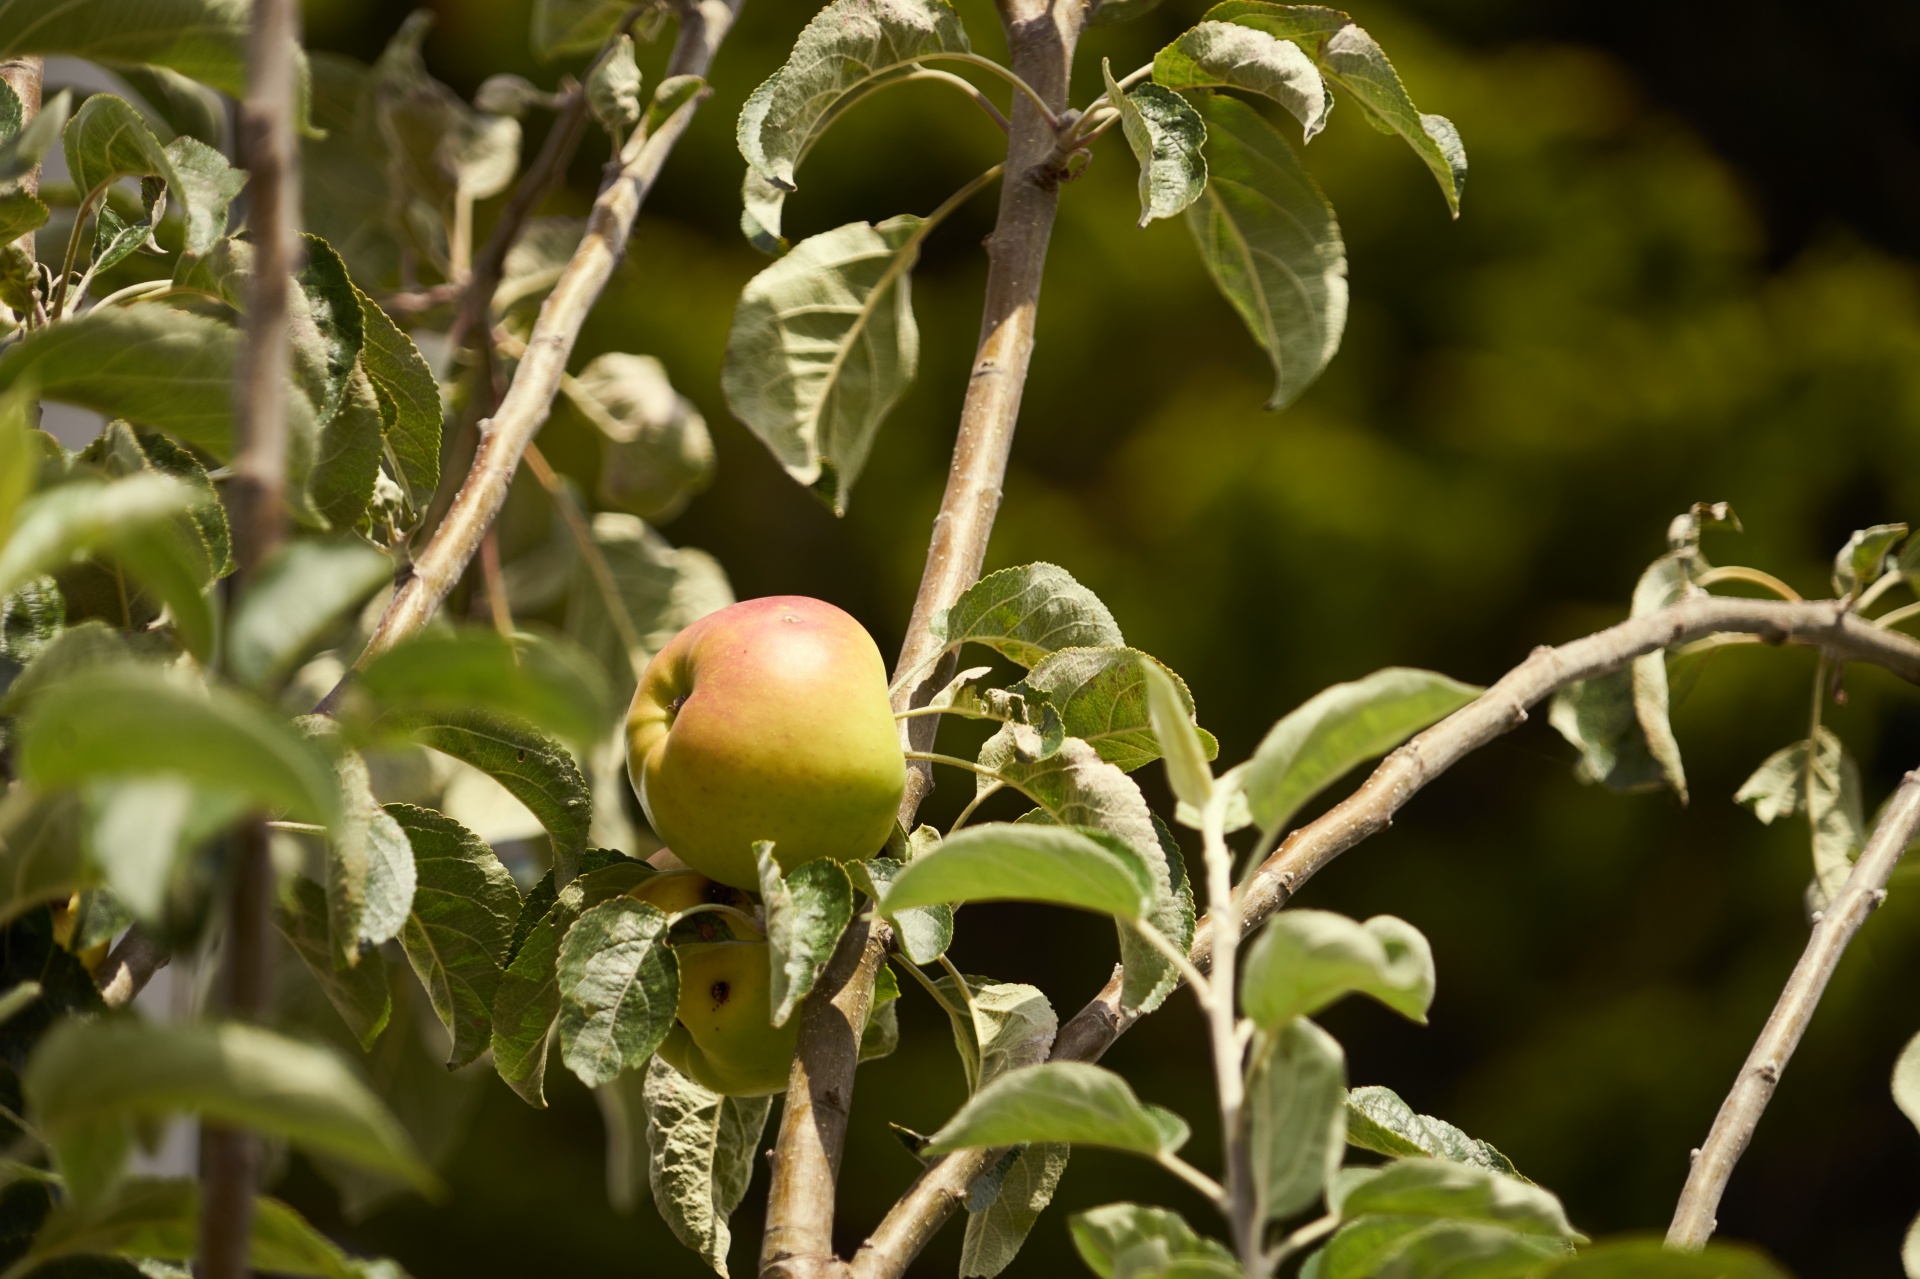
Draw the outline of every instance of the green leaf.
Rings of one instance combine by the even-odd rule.
[[[1186,209],[1186,220],[1207,271],[1274,365],[1275,385],[1266,407],[1275,411],[1292,402],[1319,376],[1338,349],[1346,320],[1348,297],[1344,244],[1334,211],[1282,135],[1257,112],[1230,97],[1204,95],[1195,100],[1207,128],[1208,180],[1203,196]]]
[[[749,167],[749,181],[764,184],[759,199],[763,240],[777,241],[780,201],[795,188],[794,171],[821,134],[858,96],[931,55],[969,52],[969,43],[958,16],[945,0],[836,0],[821,10],[800,34],[785,64],[747,97],[735,130],[739,148]]]
[[[1887,566],[1887,562],[1896,545],[1907,535],[1908,526],[1902,523],[1878,525],[1855,531],[1835,557],[1832,579],[1836,595],[1856,600],[1861,592],[1876,582]]]
[[[1010,691],[1032,700],[1042,699],[1056,711],[1067,735],[1085,740],[1105,760],[1128,772],[1161,757],[1147,707],[1145,667],[1152,665],[1172,678],[1190,724],[1195,716],[1191,694],[1182,680],[1156,659],[1136,649],[1121,647],[1079,647],[1059,649],[1045,656]],[[1216,759],[1219,745],[1206,730],[1198,730],[1206,760]]]
[[[532,13],[531,44],[533,50],[543,61],[564,54],[595,50],[616,31],[630,7],[626,0],[535,0]]]
[[[674,391],[660,362],[652,356],[607,353],[594,358],[577,377],[563,380],[562,389],[568,401],[604,437],[599,493],[604,502],[657,524],[673,519],[695,495],[707,488],[713,477],[716,456],[706,423],[692,402]]]
[[[426,1192],[438,1185],[393,1117],[332,1052],[249,1025],[209,1023],[159,1025],[123,1018],[64,1022],[45,1037],[26,1067],[22,1085],[38,1126],[62,1164],[134,1121],[185,1112],[287,1140],[297,1147],[346,1159],[402,1178]],[[111,1182],[111,1169],[92,1166],[83,1180],[69,1173],[68,1185],[79,1203],[95,1202]]]
[[[47,902],[64,901],[92,879],[83,857],[80,830],[80,805],[71,794],[39,795],[25,787],[14,787],[0,801],[0,926]]]
[[[953,938],[953,911],[947,904],[937,903],[885,913],[887,920],[893,927],[902,951],[911,962],[920,965],[932,964],[946,951]],[[856,886],[879,902],[907,863],[888,858],[873,858],[851,864],[847,869]]]
[[[1247,1074],[1245,1106],[1256,1200],[1265,1221],[1284,1221],[1304,1211],[1321,1198],[1341,1164],[1346,1134],[1345,1096],[1346,1070],[1343,1049],[1328,1033],[1303,1018],[1257,1036]]]
[[[865,463],[882,420],[909,388],[917,369],[919,337],[911,306],[910,277],[926,222],[909,214],[878,224],[852,223],[806,240],[749,281],[736,306],[721,380],[730,410],[762,440],[795,481],[811,488],[838,514],[844,513],[848,494]]]
[[[58,1206],[34,1238],[31,1250],[17,1265],[21,1273],[38,1269],[60,1258],[87,1255],[188,1262],[198,1257],[202,1190],[198,1181],[137,1179],[122,1186],[109,1202],[88,1213]],[[326,1276],[330,1279],[356,1279],[370,1275],[288,1205],[262,1195],[255,1200],[251,1219],[248,1268],[275,1274]]]
[[[1323,1250],[1321,1268],[1307,1270],[1318,1279],[1504,1279],[1527,1279],[1569,1251],[1565,1243],[1549,1237],[1525,1234],[1503,1226],[1471,1221],[1431,1220],[1415,1217],[1368,1216],[1342,1227]]]
[[[44,988],[36,981],[27,980],[9,988],[4,994],[0,994],[0,1024],[4,1024],[38,1000],[44,992]]]
[[[1087,1210],[1068,1219],[1076,1251],[1099,1279],[1114,1279],[1170,1273],[1189,1279],[1218,1274],[1221,1278],[1242,1273],[1230,1250],[1217,1241],[1197,1235],[1183,1218],[1171,1210],[1131,1203],[1115,1203]]]
[[[590,111],[594,117],[612,136],[617,146],[642,118],[642,76],[635,60],[633,38],[623,32],[589,72],[585,89]]]
[[[783,875],[771,842],[759,841],[754,846],[760,888],[766,911],[768,940],[770,946],[772,1025],[782,1027],[814,984],[832,954],[853,915],[853,887],[846,873],[837,863],[825,859],[808,862]]]
[[[1418,1114],[1392,1090],[1377,1085],[1352,1089],[1346,1099],[1346,1141],[1355,1147],[1391,1157],[1424,1156],[1449,1160],[1520,1178],[1510,1159],[1488,1143],[1474,1139],[1455,1126],[1432,1116]]]
[[[1249,950],[1242,980],[1242,1002],[1247,1014],[1263,1029],[1276,1029],[1293,1018],[1310,1015],[1350,993],[1365,993],[1414,1021],[1424,1023],[1433,996],[1435,980],[1431,949],[1421,932],[1401,919],[1382,915],[1359,923],[1336,913],[1303,909],[1278,912],[1262,929]]]
[[[184,648],[203,662],[212,661],[218,625],[215,600],[206,593],[207,571],[205,549],[188,520],[168,520],[146,530],[125,530],[115,538],[110,549],[114,559],[147,595],[166,606],[175,633]]]
[[[1210,802],[1215,787],[1205,745],[1193,723],[1188,703],[1176,681],[1155,664],[1143,664],[1141,668],[1145,678],[1150,720],[1164,756],[1170,787],[1180,801],[1197,809],[1204,809]]]
[[[1071,1147],[1050,1143],[1029,1146],[1012,1153],[1000,1173],[991,1203],[975,1208],[970,1194],[960,1269],[961,1276],[993,1279],[1011,1264],[1042,1211],[1048,1206],[1069,1159]]]
[[[1656,1279],[1789,1279],[1788,1274],[1756,1251],[1745,1247],[1715,1244],[1699,1252],[1675,1252],[1658,1239],[1609,1241],[1581,1251],[1578,1255],[1538,1273],[1541,1279]]]
[[[1112,76],[1109,60],[1102,58],[1102,70],[1109,102],[1118,112],[1122,130],[1139,167],[1140,228],[1157,219],[1176,215],[1199,199],[1207,183],[1207,165],[1201,150],[1208,134],[1200,115],[1179,95],[1154,83],[1142,84],[1124,93]]]
[[[23,191],[13,191],[0,194],[0,240],[10,242],[44,225],[49,217],[48,206],[34,195]]]
[[[1323,129],[1332,99],[1314,62],[1295,44],[1264,31],[1231,23],[1203,21],[1185,32],[1156,55],[1153,66],[1153,82],[1171,90],[1230,88],[1257,93],[1276,101],[1301,123],[1307,142]]]
[[[266,689],[281,680],[313,648],[345,613],[361,604],[393,574],[390,559],[360,542],[325,542],[302,540],[287,543],[248,581],[230,619],[225,658],[233,677],[257,689]]]
[[[337,965],[334,959],[340,948],[329,934],[326,889],[303,876],[291,876],[275,912],[276,927],[308,969],[361,1048],[369,1051],[388,1025],[393,1008],[385,962],[376,955],[365,957],[354,968]]]
[[[643,1092],[650,1152],[649,1178],[655,1206],[675,1236],[725,1279],[731,1238],[727,1220],[745,1197],[757,1160],[757,1149],[772,1103],[772,1097],[726,1097],[711,1092],[680,1075],[657,1056],[648,1063]]]
[[[916,906],[990,900],[1029,900],[1069,906],[1130,920],[1141,919],[1153,902],[1153,876],[1128,846],[1071,827],[1017,823],[990,823],[963,829],[896,873],[880,904],[890,914]]]
[[[586,780],[564,745],[531,727],[482,712],[447,711],[415,724],[413,739],[487,772],[531,812],[547,831],[553,847],[557,877],[562,884],[576,875],[587,844],[592,805]]]
[[[452,1042],[447,1066],[452,1070],[471,1063],[490,1045],[492,1011],[512,929],[522,902],[511,875],[487,844],[458,823],[434,811],[403,804],[389,804],[385,810],[404,831],[411,848],[418,882],[400,939],[408,960]]]
[[[179,184],[170,159],[135,108],[118,96],[102,93],[89,96],[64,130],[63,145],[71,179],[85,204],[99,199],[110,184],[124,177],[156,177],[173,189]],[[0,30],[5,30],[7,10],[23,0],[0,0]]]
[[[1231,22],[1294,41],[1315,58],[1324,80],[1345,92],[1369,123],[1382,132],[1401,135],[1432,172],[1456,218],[1468,164],[1456,129],[1445,117],[1418,112],[1390,61],[1373,38],[1343,13],[1332,9],[1271,3],[1266,0],[1228,0],[1205,13],[1208,21]]]
[[[97,274],[111,269],[147,244],[153,232],[154,224],[150,219],[127,224],[111,207],[103,206],[99,211],[89,270]],[[7,210],[6,197],[0,197],[0,214]]]
[[[1783,816],[1809,814],[1814,880],[1809,896],[1810,909],[1823,910],[1845,881],[1867,839],[1859,767],[1837,736],[1824,726],[1818,730],[1817,748],[1809,759],[1808,741],[1797,742],[1769,756],[1736,792],[1735,802],[1748,805],[1765,825]]]
[[[1447,1160],[1401,1159],[1387,1165],[1375,1175],[1353,1187],[1340,1204],[1343,1217],[1354,1219],[1369,1215],[1436,1218],[1497,1224],[1521,1232],[1567,1239],[1576,1236],[1557,1197],[1538,1186],[1487,1170]]]
[[[393,716],[397,722],[411,722],[413,718],[482,713],[552,731],[583,747],[603,737],[612,697],[602,674],[584,654],[529,635],[509,640],[490,629],[474,627],[455,631],[426,631],[386,649],[359,673],[351,706],[356,716]]]
[[[64,598],[54,578],[43,575],[30,580],[12,594],[0,598],[0,663],[0,673],[9,666],[16,668],[32,664],[66,630]],[[0,744],[7,738],[6,726],[0,722]],[[10,699],[0,693],[0,707]],[[11,690],[25,675],[16,675]]]
[[[38,114],[21,130],[0,142],[0,182],[13,182],[24,176],[37,166],[61,136],[70,117],[73,94],[71,89],[65,89],[44,101]]]
[[[1009,1071],[1046,1062],[1058,1030],[1058,1016],[1042,991],[1028,984],[996,982],[982,977],[966,978],[964,992],[952,976],[934,982],[945,1001],[957,1049],[965,1071],[969,1094]]]
[[[1190,1134],[1187,1124],[1171,1111],[1141,1103],[1123,1077],[1097,1066],[1075,1062],[1051,1062],[1010,1071],[983,1087],[931,1139],[925,1153],[931,1156],[962,1149],[1039,1142],[1056,1142],[1105,1147],[1156,1158],[1176,1151]]]
[[[21,728],[18,763],[24,776],[43,786],[64,785],[106,775],[173,775],[212,788],[231,789],[297,820],[333,826],[339,821],[341,804],[331,764],[323,751],[275,717],[239,695],[220,688],[198,691],[154,667],[125,666],[86,672],[38,692]]]
[[[1392,750],[1407,739],[1475,699],[1482,690],[1429,671],[1391,666],[1358,681],[1335,685],[1319,693],[1275,724],[1244,768],[1242,781],[1252,816],[1267,834],[1278,832],[1306,802],[1357,764]]]
[[[386,430],[386,442],[414,510],[422,512],[439,484],[442,412],[439,388],[431,370],[411,338],[397,326],[375,302],[356,290],[362,314],[363,337],[362,364],[378,395]]]
[[[183,137],[217,147],[223,143],[226,123],[224,99],[214,90],[166,67],[120,61],[109,64],[113,73],[128,85],[149,109],[151,115],[175,135],[174,142]]]
[[[246,91],[246,41],[249,7],[245,0],[69,0],[53,10],[43,10],[38,0],[0,0],[0,56],[31,54],[65,54],[96,61],[139,63],[163,66],[240,99]],[[304,82],[304,54],[295,54],[301,61]]]
[[[213,838],[246,810],[246,796],[233,790],[192,785],[175,777],[157,776],[127,778],[108,776],[89,781],[83,788],[86,813],[85,842],[91,860],[121,901],[139,918],[156,924],[163,920],[183,857]]]
[[[931,623],[932,632],[950,648],[969,642],[986,645],[1024,667],[1033,667],[1054,651],[1078,647],[1120,647],[1125,644],[1117,624],[1103,602],[1062,568],[1048,563],[1035,563],[990,573],[963,592],[951,607],[936,614]]]
[[[0,356],[0,390],[30,384],[45,398],[88,408],[108,418],[124,418],[164,431],[223,461],[230,457],[233,445],[232,389],[239,346],[238,332],[229,324],[157,304],[104,307],[34,330]],[[311,435],[311,422],[293,424]]]
[[[224,155],[213,147],[191,137],[179,137],[163,148],[173,170],[172,188],[182,208],[185,225],[182,247],[183,254],[200,255],[206,253],[226,235],[230,205],[246,184],[248,174],[228,164]],[[306,236],[307,242],[325,244],[316,237]]]
[[[194,455],[165,436],[150,432],[131,430],[133,439],[142,458],[143,468],[177,479],[198,490],[204,499],[193,508],[188,517],[206,556],[204,575],[209,583],[232,572],[231,537],[225,511],[206,469]],[[110,423],[107,434],[115,430]]]
[[[517,170],[522,132],[516,119],[474,110],[457,94],[427,73],[421,47],[434,18],[430,10],[416,10],[406,18],[375,64],[372,103],[374,117],[401,196],[419,202],[427,219],[414,224],[415,236],[436,241],[446,234],[445,225],[463,216],[459,209],[504,191]],[[444,254],[444,239],[433,250]]]
[[[0,549],[0,596],[10,595],[35,579],[74,560],[153,534],[176,517],[188,513],[203,500],[202,494],[172,478],[154,474],[140,474],[104,483],[70,483],[44,491],[23,502],[11,536]]]
[[[368,766],[358,752],[346,751],[336,761],[344,815],[329,846],[326,867],[330,931],[339,947],[335,962],[347,966],[356,965],[364,952],[398,936],[409,915],[418,880],[407,834],[381,806],[373,794]],[[311,731],[331,730],[331,723],[317,716],[301,721]]]
[[[565,631],[614,675],[637,670],[686,625],[735,601],[724,571],[711,554],[692,548],[675,548],[640,519],[618,512],[600,512],[593,517],[593,539],[608,567],[618,596],[639,634],[640,649],[629,654],[591,571],[576,559],[573,541],[563,526],[555,528],[556,543],[566,558],[558,569],[541,556],[507,566],[508,588],[516,609],[545,606],[530,602],[544,595],[548,605],[556,600],[555,586],[567,591]],[[622,700],[631,693],[630,678],[619,683]]]
[[[558,1023],[563,1062],[589,1087],[598,1087],[645,1064],[674,1025],[679,986],[677,964],[666,941],[670,917],[654,906],[626,897],[617,897],[586,910],[566,933],[558,951],[557,975],[560,997]]]

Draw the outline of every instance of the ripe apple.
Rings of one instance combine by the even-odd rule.
[[[671,916],[705,905],[718,905],[733,908],[728,912],[703,911],[684,922],[701,941],[742,936],[755,940],[764,939],[764,929],[759,926],[756,901],[740,890],[717,882],[688,867],[668,850],[663,848],[646,860],[658,872],[627,891],[627,896],[652,905]]]
[[[757,1096],[783,1092],[787,1087],[800,1018],[792,1015],[784,1027],[774,1028],[771,1023],[769,946],[764,942],[722,942],[676,944],[672,949],[679,965],[679,993],[675,1024],[658,1050],[661,1057],[684,1075],[712,1091],[731,1096]]]
[[[648,665],[639,683],[627,720],[629,774],[656,834],[689,866],[722,883],[755,892],[759,887],[752,844],[769,839],[785,871],[821,857],[858,860],[877,853],[888,838],[905,783],[904,757],[888,700],[885,666],[873,639],[850,615],[827,603],[806,597],[778,596],[744,601],[709,615],[680,632]]]

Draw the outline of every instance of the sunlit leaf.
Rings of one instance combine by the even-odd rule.
[[[810,487],[839,514],[868,456],[881,422],[910,386],[917,369],[919,337],[911,306],[910,275],[917,256],[923,219],[904,214],[878,224],[852,223],[806,240],[751,280],[741,294],[728,340],[722,383],[730,410],[757,435],[797,482]]]
[[[643,1092],[651,1160],[649,1172],[654,1203],[677,1240],[694,1251],[724,1279],[731,1238],[727,1220],[745,1197],[757,1160],[758,1146],[772,1104],[772,1097],[726,1097],[711,1092],[683,1077],[657,1056],[648,1063]]]
[[[1148,868],[1125,844],[1110,843],[1071,827],[1018,823],[993,823],[965,828],[901,869],[887,888],[881,906],[891,914],[914,906],[987,900],[1029,900],[1069,906],[1130,920],[1141,918],[1152,902],[1154,887]]]
[[[1735,802],[1748,805],[1763,823],[1768,824],[1781,817],[1809,814],[1814,880],[1810,898],[1811,909],[1823,909],[1847,878],[1867,839],[1859,766],[1834,732],[1822,726],[1810,759],[1807,741],[1797,742],[1770,755],[1736,792]]]
[[[591,114],[617,141],[624,138],[642,118],[642,76],[635,60],[633,38],[623,32],[589,72],[585,89]]]
[[[1351,1089],[1346,1100],[1346,1141],[1353,1146],[1391,1157],[1427,1156],[1463,1163],[1516,1177],[1520,1175],[1510,1160],[1490,1144],[1470,1137],[1453,1125],[1432,1116],[1418,1114],[1394,1092],[1380,1085]]]
[[[1202,119],[1180,95],[1151,82],[1124,93],[1112,77],[1110,64],[1103,58],[1102,67],[1109,102],[1118,112],[1123,134],[1139,166],[1138,190],[1141,209],[1138,225],[1144,227],[1153,220],[1176,215],[1198,200],[1207,182],[1207,165],[1201,151],[1207,135]]]
[[[1065,570],[1049,563],[1037,563],[991,572],[962,593],[952,606],[936,615],[930,627],[950,647],[969,642],[984,644],[1023,666],[1032,667],[1057,650],[1076,647],[1122,647],[1125,642],[1110,611],[1093,592],[1080,584]]]
[[[532,16],[531,42],[534,52],[545,60],[561,54],[595,50],[616,30],[631,6],[626,0],[535,0]]]
[[[1256,1037],[1247,1071],[1245,1107],[1256,1201],[1266,1221],[1281,1221],[1296,1216],[1318,1201],[1340,1166],[1345,1147],[1345,1056],[1338,1042],[1310,1021],[1298,1019]]]
[[[1143,665],[1150,719],[1163,753],[1170,786],[1180,801],[1196,808],[1206,808],[1213,793],[1213,780],[1205,744],[1194,725],[1181,689],[1173,678],[1156,665]]]
[[[670,917],[655,907],[628,897],[617,897],[586,910],[568,930],[558,950],[556,973],[559,992],[558,1030],[563,1061],[588,1087],[597,1087],[644,1065],[672,1029],[679,987],[678,966],[666,941]]]
[[[1059,649],[1040,659],[1010,691],[1030,697],[1040,693],[1059,716],[1066,734],[1086,741],[1103,759],[1129,772],[1161,756],[1148,712],[1144,668],[1151,663],[1173,679],[1190,723],[1194,713],[1193,700],[1183,681],[1150,655],[1126,647],[1076,647]],[[1198,730],[1206,760],[1217,758],[1218,743],[1204,730]]]
[[[1836,596],[1854,598],[1880,577],[1895,546],[1907,535],[1907,524],[1883,524],[1855,531],[1835,556],[1832,578]]]
[[[674,391],[660,362],[651,356],[607,353],[594,358],[578,376],[562,383],[567,400],[604,438],[599,493],[606,503],[657,524],[670,520],[711,483],[716,460],[705,421],[691,401]]]
[[[994,1171],[991,1201],[976,1207],[974,1201],[983,1187],[977,1186],[967,1199],[968,1212],[960,1266],[961,1276],[992,1279],[1009,1267],[1040,1215],[1049,1204],[1070,1156],[1070,1146],[1049,1142],[1012,1151]]]
[[[531,727],[482,712],[448,711],[417,722],[412,735],[417,741],[463,761],[489,774],[519,800],[545,828],[553,845],[556,869],[563,884],[576,874],[586,846],[592,806],[588,785],[571,755],[561,743]]]
[[[389,558],[358,542],[325,542],[301,540],[288,543],[248,581],[230,620],[226,650],[228,669],[242,682],[263,689],[290,671],[344,614],[361,603],[392,576]]]
[[[1581,1250],[1578,1255],[1539,1272],[1540,1279],[1659,1279],[1788,1279],[1787,1273],[1757,1251],[1736,1245],[1713,1244],[1698,1252],[1681,1252],[1670,1249],[1658,1238],[1636,1240],[1608,1241]]]
[[[72,89],[64,89],[44,100],[38,114],[21,129],[0,142],[0,182],[14,182],[35,168],[61,137],[71,113],[73,96]]]
[[[1272,362],[1276,380],[1267,408],[1285,408],[1319,376],[1339,347],[1347,316],[1348,294],[1344,245],[1333,209],[1300,164],[1288,141],[1258,113],[1232,98],[1202,94],[1194,101],[1207,127],[1208,180],[1203,196],[1186,209],[1186,220],[1208,272]]]
[[[171,187],[178,185],[171,160],[136,109],[118,96],[102,93],[89,96],[67,125],[63,135],[63,146],[71,179],[83,200],[97,200],[111,183],[125,177],[156,177]],[[0,31],[6,30],[6,10],[22,0],[0,0]]]
[[[1130,1203],[1113,1203],[1076,1214],[1068,1220],[1073,1240],[1080,1257],[1099,1279],[1128,1279],[1132,1275],[1173,1274],[1183,1279],[1223,1279],[1243,1273],[1230,1250],[1217,1241],[1197,1235],[1183,1218],[1171,1210]]]
[[[954,921],[952,909],[943,903],[886,912],[886,917],[893,927],[901,949],[911,962],[922,965],[934,963],[952,942]],[[850,864],[847,869],[857,887],[879,901],[907,864],[890,858],[873,858]]]
[[[1190,1134],[1186,1123],[1170,1111],[1140,1102],[1123,1077],[1103,1068],[1080,1062],[1052,1062],[1009,1071],[981,1089],[931,1139],[926,1152],[933,1156],[959,1149],[1050,1142],[1098,1146],[1154,1157],[1177,1150]]]
[[[1242,1000],[1247,1014],[1262,1028],[1275,1029],[1294,1017],[1307,1016],[1352,992],[1369,995],[1413,1020],[1424,1022],[1436,984],[1431,949],[1424,936],[1409,923],[1391,916],[1375,916],[1363,924],[1332,912],[1301,909],[1282,911],[1267,921],[1249,949],[1242,981]]]
[[[477,628],[414,635],[381,653],[361,671],[355,683],[354,706],[364,696],[367,708],[356,713],[391,716],[402,722],[418,716],[480,713],[519,720],[582,744],[598,740],[607,721],[611,698],[602,673],[576,649],[529,635],[509,641],[494,630]]]
[[[770,992],[773,1026],[783,1026],[815,982],[853,916],[853,889],[846,873],[836,862],[824,859],[808,862],[783,875],[773,844],[762,840],[754,845],[760,888],[766,910],[772,977]]]
[[[86,813],[85,842],[90,859],[120,899],[140,919],[157,922],[164,918],[170,893],[184,856],[214,837],[245,811],[247,798],[240,792],[191,784],[177,777],[155,776],[127,778],[106,775],[83,786]]]
[[[1276,101],[1302,124],[1306,142],[1322,130],[1332,100],[1313,61],[1295,44],[1264,31],[1232,23],[1203,21],[1185,32],[1156,55],[1153,66],[1153,82],[1169,89],[1230,88],[1257,93]]]
[[[173,169],[173,188],[182,207],[185,226],[182,248],[183,254],[205,254],[226,234],[230,205],[247,183],[247,173],[233,167],[217,149],[191,137],[173,139],[164,149]]]
[[[10,594],[37,578],[70,562],[139,536],[149,536],[204,501],[202,493],[169,477],[142,473],[104,484],[72,483],[49,489],[27,499],[20,509],[11,537],[0,548],[0,597]]]

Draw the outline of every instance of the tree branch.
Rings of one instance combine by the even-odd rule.
[[[585,318],[602,294],[626,248],[637,213],[706,93],[681,105],[650,134],[635,133],[621,153],[620,166],[595,200],[583,239],[542,306],[525,354],[495,415],[485,424],[468,474],[450,508],[413,566],[413,575],[396,591],[355,669],[425,626],[460,578],[500,510],[525,449],[544,424]],[[705,75],[743,0],[687,0],[681,8],[680,32],[666,75]],[[344,686],[344,679],[318,707],[328,711]]]
[[[1734,1168],[1743,1154],[1848,945],[1870,915],[1885,899],[1887,881],[1920,826],[1920,770],[1909,772],[1889,802],[1868,843],[1830,907],[1817,918],[1802,955],[1715,1118],[1706,1142],[1696,1152],[1665,1241],[1669,1248],[1692,1251],[1703,1248],[1715,1230],[1717,1209]]]
[[[1016,94],[1012,100],[1008,152],[996,226],[986,242],[989,260],[982,324],[943,498],[934,522],[926,564],[895,671],[896,678],[932,666],[919,685],[906,685],[894,696],[896,713],[924,704],[950,677],[951,658],[933,662],[940,649],[929,622],[979,577],[997,510],[1033,345],[1040,284],[1058,201],[1057,134],[1050,120],[1065,109],[1073,53],[1084,19],[1084,6],[1039,0],[1000,0],[1014,75],[1037,95]],[[761,1265],[763,1277],[832,1274],[847,1269],[833,1252],[834,1190],[857,1062],[858,1027],[847,1014],[870,1006],[872,981],[884,952],[884,926],[849,928],[810,997],[803,1004],[796,1056],[776,1148]],[[921,760],[909,768],[899,817],[907,829],[931,786],[931,766]],[[935,739],[937,717],[903,719],[902,741],[909,750],[926,751]]]
[[[1564,686],[1621,669],[1638,656],[1723,632],[1753,634],[1764,642],[1817,648],[1835,658],[1882,666],[1908,682],[1920,684],[1920,642],[1862,619],[1839,601],[1798,602],[1699,595],[1558,647],[1541,647],[1478,698],[1387,756],[1356,792],[1311,823],[1295,830],[1249,879],[1241,906],[1243,936],[1283,906],[1305,881],[1342,853],[1389,825],[1393,817],[1420,790],[1468,754],[1525,722],[1528,709]],[[862,1247],[853,1264],[854,1279],[896,1279],[1004,1151],[970,1149],[931,1163]],[[1051,1053],[1054,1060],[1096,1061],[1141,1015],[1121,1005],[1118,972],[1102,991],[1059,1030]],[[1203,973],[1212,967],[1211,920],[1200,921],[1189,958]]]
[[[300,199],[297,144],[293,124],[298,18],[295,0],[253,0],[248,35],[248,88],[239,110],[239,150],[248,174],[248,220],[254,251],[236,400],[237,449],[227,496],[235,533],[236,589],[244,589],[285,538],[288,518],[284,487],[288,445],[286,398],[290,367],[288,320],[293,272],[297,265],[296,213]],[[273,871],[264,816],[244,817],[234,834],[219,999],[225,1015],[244,1020],[264,1020],[271,994]],[[199,1226],[197,1273],[209,1279],[241,1279],[248,1274],[252,1218],[261,1157],[260,1139],[241,1129],[203,1123],[201,1148],[204,1191]]]
[[[167,951],[154,943],[136,924],[127,930],[121,941],[112,948],[105,962],[95,975],[104,1002],[110,1008],[122,1008],[130,1005],[155,974],[169,963],[170,957]]]

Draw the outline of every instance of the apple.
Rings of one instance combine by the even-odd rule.
[[[888,699],[886,668],[872,637],[847,613],[822,601],[795,595],[745,600],[687,626],[652,659],[641,677],[627,720],[629,774],[653,829],[686,865],[723,884],[753,892],[760,888],[752,845],[770,839],[784,871],[823,857],[854,861],[877,854],[890,834],[905,782],[904,756]]]
[[[779,1029],[771,1025],[769,946],[764,942],[723,941],[674,945],[673,952],[679,964],[679,993],[675,1024],[658,1050],[661,1057],[684,1075],[712,1091],[730,1096],[758,1096],[783,1092],[787,1088],[800,1018],[795,1014]]]
[[[703,941],[740,936],[743,931],[749,939],[764,939],[756,902],[743,891],[719,883],[686,866],[669,849],[660,850],[646,860],[657,872],[627,891],[627,896],[652,905],[671,916],[708,904],[730,907],[730,912],[704,911],[683,922]]]

